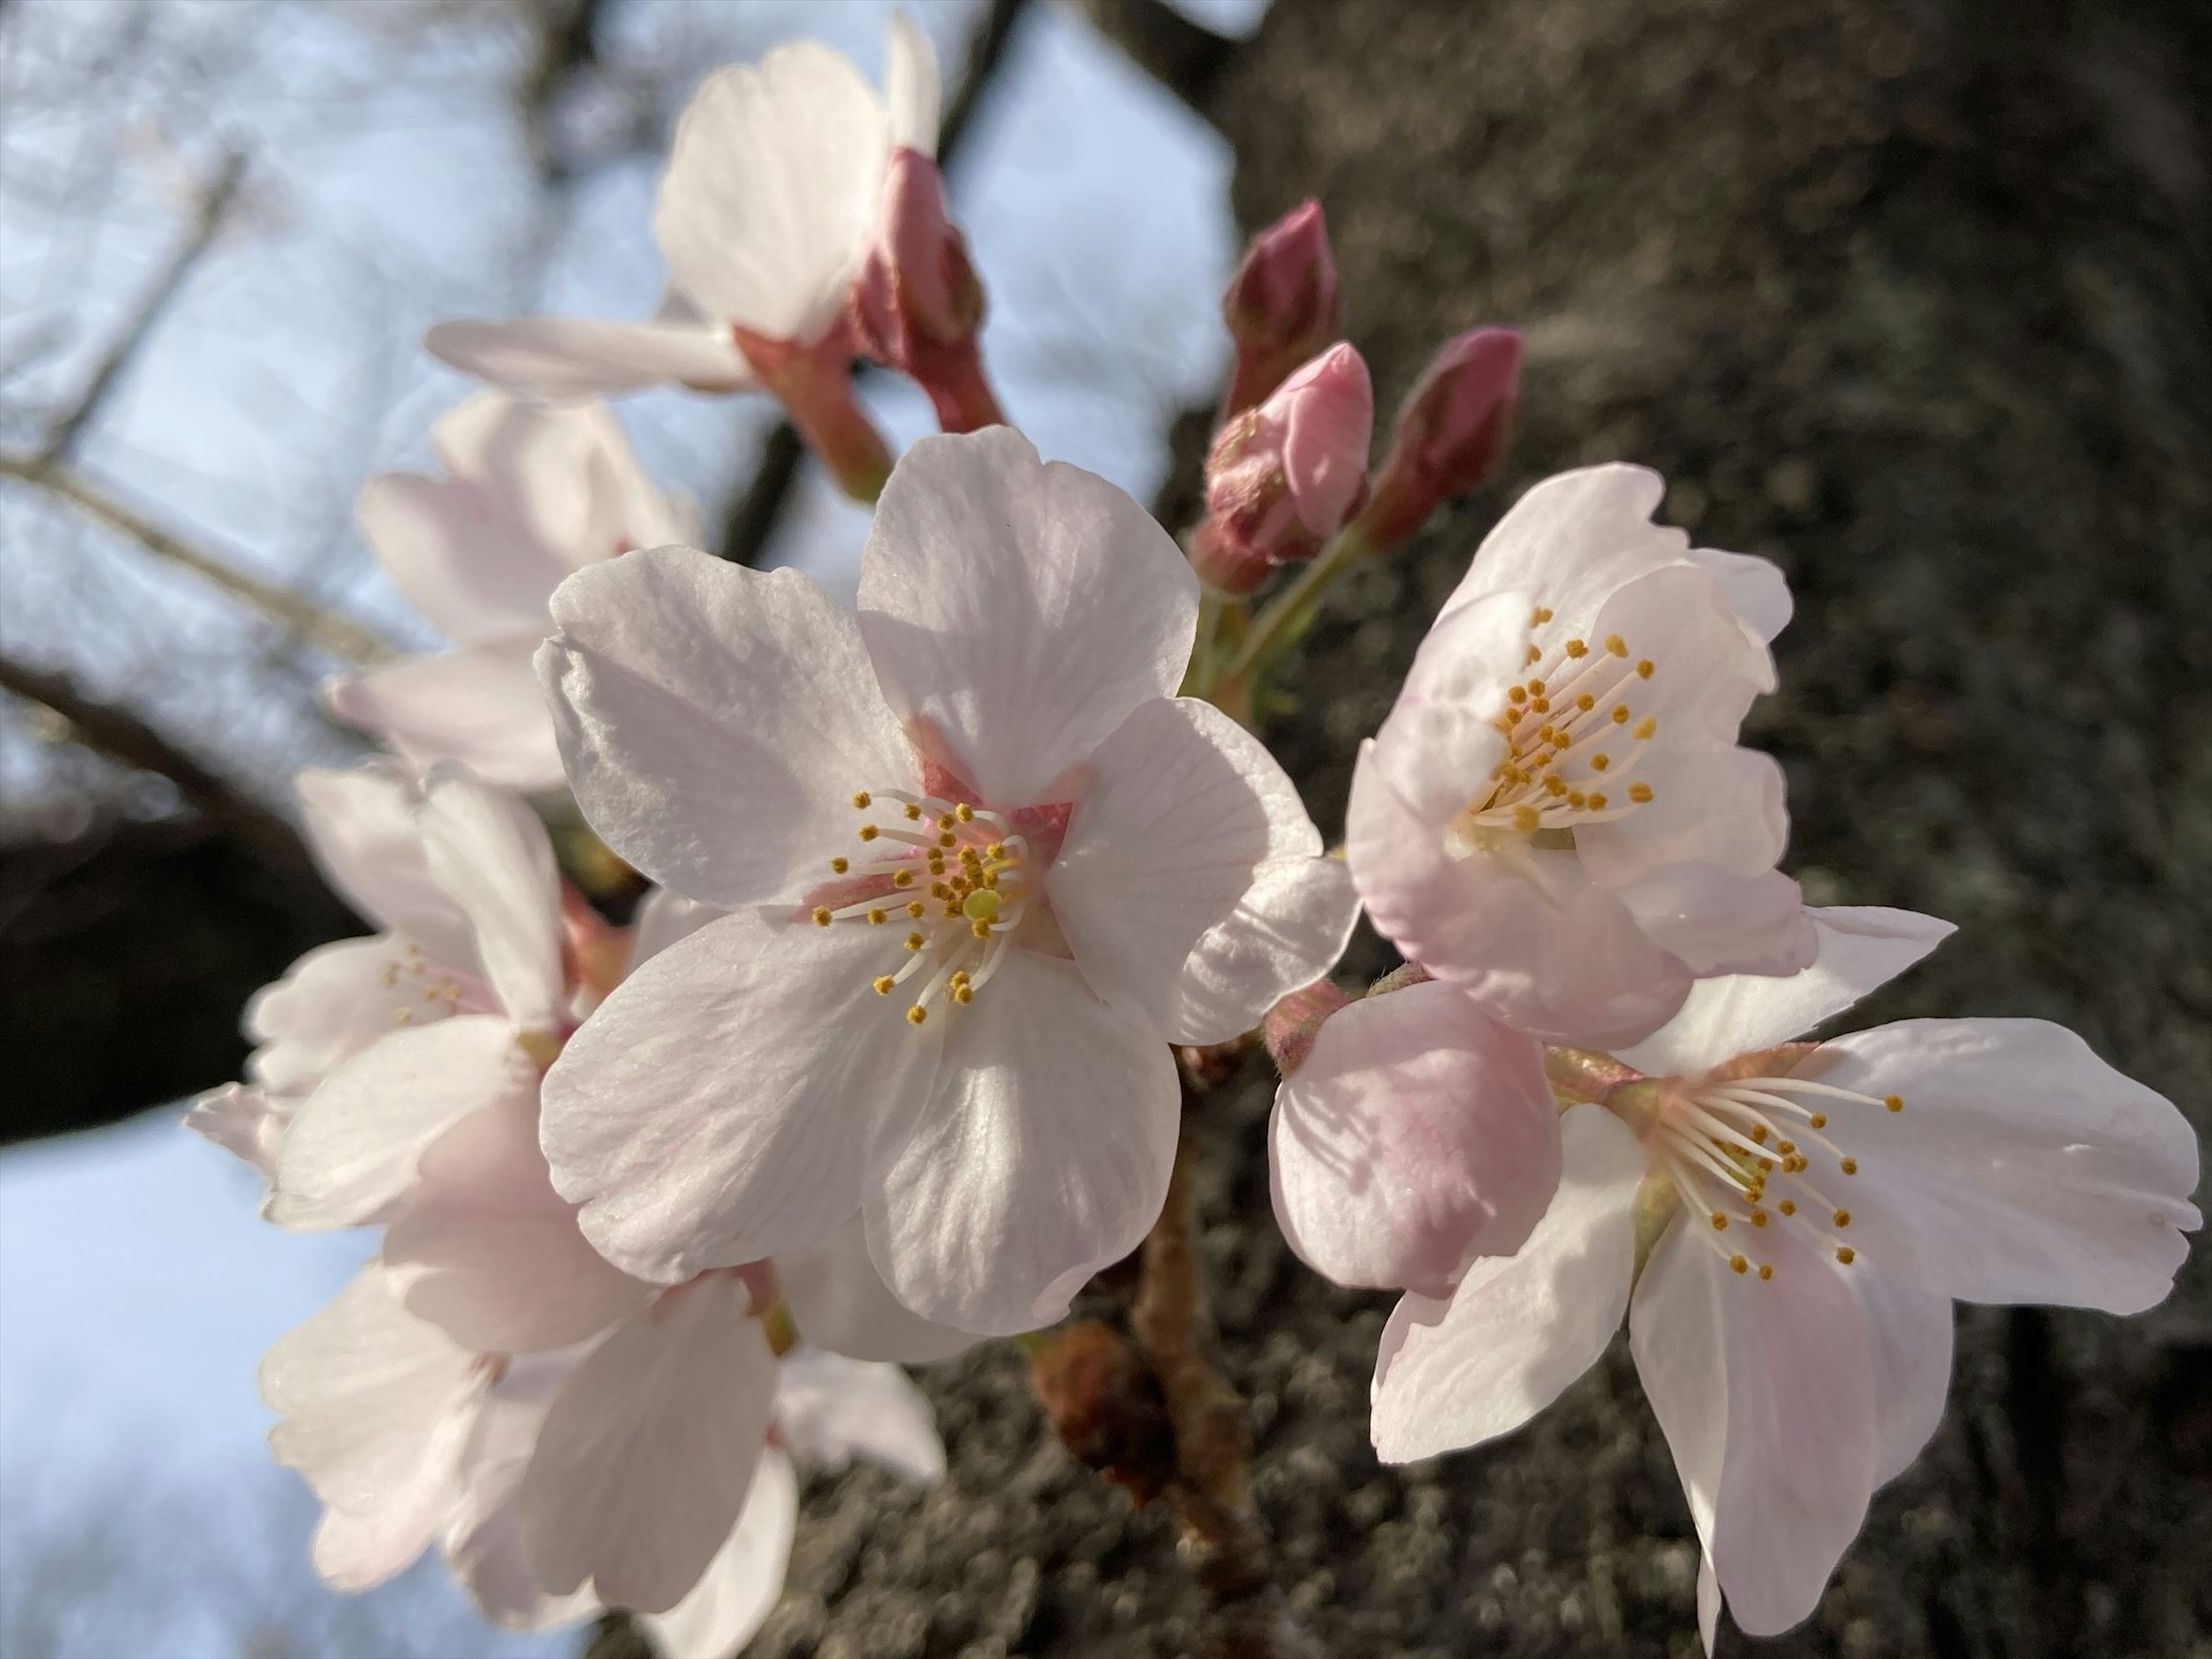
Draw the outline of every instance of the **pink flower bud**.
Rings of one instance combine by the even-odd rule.
[[[1396,419],[1394,442],[1356,528],[1377,552],[1395,546],[1412,535],[1441,501],[1479,487],[1494,470],[1511,435],[1517,410],[1517,383],[1522,356],[1521,337],[1513,329],[1481,328],[1454,338],[1440,349],[1404,403]]]
[[[1299,368],[1260,405],[1231,419],[1218,434],[1207,463],[1207,523],[1194,543],[1193,556],[1202,577],[1223,592],[1252,592],[1273,564],[1312,559],[1358,506],[1374,422],[1371,381],[1356,349],[1340,343]]]
[[[981,368],[977,337],[985,308],[985,295],[967,253],[964,239],[949,216],[941,174],[933,160],[903,147],[894,153],[886,170],[875,239],[853,289],[853,317],[867,355],[912,378],[931,398],[945,431],[963,432],[1004,422]]]
[[[1323,1023],[1352,1000],[1325,979],[1280,1000],[1266,1015],[1262,1027],[1262,1039],[1280,1077],[1289,1078],[1304,1063]]]
[[[1321,205],[1310,199],[1255,238],[1223,296],[1223,317],[1237,349],[1236,364],[1222,413],[1224,421],[1266,398],[1293,368],[1339,336],[1340,289]]]

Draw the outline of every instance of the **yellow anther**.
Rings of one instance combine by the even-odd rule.
[[[1850,1246],[1839,1247],[1835,1253],[1838,1262],[1846,1266],[1851,1265],[1856,1259],[1855,1252]]]
[[[1512,820],[1515,830],[1522,833],[1534,833],[1540,824],[1540,815],[1534,807],[1524,804],[1513,808]]]
[[[1816,1131],[1824,1128],[1829,1121],[1826,1113],[1815,1111],[1808,1118],[1808,1126]]]
[[[1531,626],[1540,626],[1552,620],[1554,613],[1549,607],[1538,606],[1532,611]]]
[[[954,1001],[964,1005],[972,1001],[974,994],[973,989],[968,984],[963,984],[953,989],[951,993]]]
[[[1832,1218],[1833,1224],[1838,1228],[1846,1227],[1850,1224],[1851,1215],[1848,1210],[1839,1209],[1834,1212]]]
[[[968,804],[963,802],[957,805],[954,811],[954,816],[961,823],[971,822],[975,816],[972,807]]]
[[[1615,725],[1626,725],[1631,718],[1632,712],[1626,704],[1620,704],[1613,707],[1609,713],[1609,718]]]
[[[879,832],[875,825],[863,825],[858,831],[858,838],[864,842],[872,842],[878,836]]]
[[[834,874],[845,874],[849,869],[849,860],[841,855],[833,858],[830,861],[830,867]]]
[[[995,842],[989,844],[985,848],[983,856],[995,860],[1006,857],[1006,850],[1004,843]]]
[[[872,804],[872,797],[866,790],[855,793],[851,799],[853,806],[856,809],[866,811]]]
[[[1606,770],[1610,764],[1609,757],[1601,750],[1589,757],[1589,763],[1592,770],[1601,772]]]
[[[1631,785],[1628,793],[1632,801],[1639,804],[1649,803],[1653,798],[1653,792],[1650,785],[1640,782]]]
[[[1773,1275],[1773,1267],[1770,1264],[1761,1264],[1758,1271],[1758,1277],[1763,1281],[1771,1280]]]
[[[1533,697],[1529,704],[1530,710],[1534,713],[1540,714],[1549,712],[1552,705],[1548,698],[1541,696],[1537,696]]]
[[[1845,1156],[1841,1161],[1840,1165],[1841,1171],[1845,1176],[1854,1176],[1857,1173],[1858,1166],[1855,1158]]]
[[[1607,797],[1601,793],[1592,793],[1588,798],[1589,809],[1594,811],[1601,811],[1607,806]]]
[[[918,952],[923,949],[926,943],[924,936],[919,933],[913,933],[908,934],[904,941],[905,948],[911,952]]]
[[[1569,734],[1563,732],[1556,732],[1550,741],[1553,748],[1563,750],[1570,746],[1571,739]]]
[[[908,821],[918,821],[922,816],[922,811],[920,806],[915,804],[908,804],[903,809],[903,815]]]
[[[816,908],[811,914],[811,919],[817,927],[828,927],[831,923],[833,919],[831,911],[825,908]]]
[[[872,908],[866,914],[866,918],[871,926],[882,926],[888,921],[887,913],[883,909]]]
[[[1893,1094],[1885,1096],[1883,1103],[1891,1113],[1900,1112],[1904,1107],[1904,1102],[1899,1096]]]
[[[1712,1225],[1716,1231],[1725,1231],[1729,1224],[1728,1218],[1724,1213],[1717,1211],[1712,1212],[1710,1218]]]
[[[880,975],[872,980],[872,986],[876,994],[879,995],[887,996],[894,988],[895,981],[891,975]]]
[[[970,922],[970,933],[976,939],[988,939],[991,932],[991,923],[979,920]]]
[[[1656,733],[1656,717],[1647,716],[1632,729],[1632,736],[1637,740],[1648,740]]]
[[[1577,709],[1583,712],[1589,712],[1594,708],[1595,698],[1593,694],[1584,693],[1577,696],[1575,701]]]
[[[962,912],[961,906],[957,898],[949,901],[944,905],[943,913],[945,918],[951,920],[961,919]]]
[[[1785,1139],[1778,1142],[1776,1150],[1785,1155],[1795,1153],[1797,1150],[1794,1142]]]
[[[1532,696],[1540,696],[1545,693],[1546,688],[1545,683],[1540,678],[1531,678],[1527,684],[1528,690]]]
[[[1521,685],[1515,685],[1509,690],[1508,696],[1510,702],[1517,705],[1527,702],[1529,695],[1526,688]]]
[[[932,896],[942,900],[948,899],[951,896],[951,890],[947,884],[942,881],[933,882],[929,890]]]
[[[1627,654],[1627,650],[1625,641],[1620,635],[1609,635],[1605,641],[1606,649],[1613,655],[1625,658]]]
[[[1749,1219],[1754,1227],[1763,1228],[1768,1224],[1768,1216],[1766,1212],[1762,1209],[1754,1208],[1750,1212]]]
[[[957,844],[957,836],[949,832],[944,832],[938,836],[938,842],[940,847],[949,849]]]
[[[905,1018],[910,1024],[918,1027],[925,1024],[927,1019],[927,1011],[917,1004],[908,1010]]]
[[[906,912],[910,919],[921,920],[927,913],[927,905],[920,900],[909,902],[906,908]]]
[[[1542,653],[1539,647],[1532,644],[1528,647],[1524,665],[1533,665],[1540,660]]]
[[[1778,1207],[1782,1214],[1786,1217],[1792,1216],[1796,1213],[1795,1201],[1785,1199],[1780,1202]]]
[[[1571,639],[1565,647],[1565,654],[1571,659],[1579,659],[1586,655],[1589,648],[1586,643],[1579,639]]]
[[[951,830],[957,820],[950,812],[939,816],[936,821],[937,827],[941,830]]]
[[[1544,787],[1547,793],[1555,797],[1567,795],[1570,792],[1565,780],[1554,773],[1547,775],[1544,781]]]
[[[1651,659],[1642,659],[1638,662],[1635,671],[1639,678],[1649,680],[1656,671],[1656,665]]]
[[[1756,1144],[1765,1146],[1770,1133],[1768,1126],[1764,1123],[1760,1123],[1754,1126],[1750,1132],[1749,1138]]]
[[[1589,798],[1580,791],[1569,791],[1566,797],[1569,805],[1572,808],[1579,810],[1586,808]]]
[[[411,1023],[413,1012],[405,1008],[401,1008],[396,1012],[394,1018],[396,1024],[404,1024]]]
[[[902,870],[895,873],[892,879],[895,887],[900,889],[908,889],[914,884],[915,877],[910,871]]]
[[[1749,1264],[1746,1257],[1740,1254],[1730,1256],[1729,1264],[1732,1271],[1739,1275],[1747,1272]]]

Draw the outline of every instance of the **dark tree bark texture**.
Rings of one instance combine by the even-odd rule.
[[[1260,32],[1205,84],[1204,108],[1237,148],[1236,210],[1249,228],[1316,194],[1333,223],[1354,339],[1389,404],[1443,335],[1485,321],[1528,331],[1523,425],[1510,477],[1434,527],[1413,557],[1364,573],[1335,598],[1295,671],[1301,703],[1272,732],[1325,828],[1340,821],[1355,744],[1377,724],[1427,620],[1502,507],[1537,476],[1604,458],[1648,461],[1671,480],[1668,514],[1708,544],[1776,557],[1796,586],[1798,616],[1780,647],[1784,684],[1751,732],[1790,772],[1796,869],[1814,902],[1911,905],[1954,919],[1962,933],[1867,1017],[1976,1012],[2053,1018],[2207,1123],[2212,1003],[2212,13],[2201,6],[1753,0],[1276,0]],[[1621,1345],[1529,1430],[1488,1449],[1402,1469],[1377,1467],[1365,1438],[1367,1385],[1387,1297],[1333,1291],[1290,1261],[1267,1213],[1262,1134],[1268,1091],[1256,1077],[1204,1109],[1203,1241],[1231,1374],[1255,1411],[1254,1485],[1293,1607],[1334,1655],[1662,1656],[1693,1653],[1696,1546],[1665,1449]],[[1762,1653],[1962,1659],[2203,1654],[2212,1623],[2212,1273],[2199,1247],[2167,1305],[2142,1319],[1965,1309],[1948,1418],[1920,1464],[1882,1494],[1815,1618]],[[950,1481],[929,1495],[864,1473],[813,1493],[785,1602],[752,1650],[766,1656],[1173,1656],[1198,1651],[1196,1592],[1172,1558],[1171,1524],[1078,1468],[1041,1429],[1018,1355],[998,1350],[931,1378],[953,1462]],[[1201,431],[1180,434],[1184,507]],[[1350,966],[1378,972],[1390,958],[1369,940]]]

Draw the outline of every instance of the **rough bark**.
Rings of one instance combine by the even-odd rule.
[[[1206,109],[1238,150],[1236,208],[1249,227],[1317,193],[1334,228],[1352,335],[1390,398],[1442,335],[1486,320],[1530,331],[1524,422],[1511,477],[1435,527],[1417,556],[1352,583],[1305,645],[1300,706],[1273,733],[1325,825],[1340,817],[1354,746],[1376,723],[1427,620],[1501,504],[1543,472],[1601,458],[1647,460],[1673,481],[1668,513],[1709,544],[1776,556],[1800,595],[1782,677],[1753,734],[1789,768],[1797,869],[1815,901],[1909,904],[1960,921],[1963,933],[1871,1016],[1975,1012],[2059,1018],[2206,1124],[2212,1054],[2212,538],[2211,21],[2200,7],[1720,0],[1395,4],[1282,0],[1209,88]],[[1365,1443],[1366,1386],[1386,1299],[1330,1291],[1289,1261],[1265,1208],[1263,1081],[1209,1108],[1200,1214],[1230,1379],[1255,1406],[1254,1490],[1298,1612],[1333,1654],[1657,1656],[1695,1651],[1688,1511],[1621,1347],[1528,1431],[1489,1449],[1404,1469],[1379,1468]],[[2212,1616],[2212,1275],[2199,1249],[2169,1304],[2142,1320],[1966,1310],[1949,1417],[1920,1464],[1883,1494],[1814,1620],[1760,1650],[1784,1656],[2167,1656],[2203,1651]],[[813,1493],[785,1602],[752,1650],[763,1656],[1176,1655],[1194,1651],[1195,1592],[1170,1556],[1171,1524],[1079,1468],[1041,1431],[1018,1357],[1000,1351],[943,1370],[929,1382],[954,1458],[949,1483],[927,1496],[863,1473]],[[1389,965],[1370,941],[1352,966]]]

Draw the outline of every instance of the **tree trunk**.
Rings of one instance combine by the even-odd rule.
[[[1776,557],[1796,585],[1799,616],[1780,646],[1784,690],[1755,714],[1751,736],[1789,769],[1796,870],[1814,902],[1910,905],[1959,921],[1962,933],[1867,1017],[1976,1012],[2053,1018],[2205,1121],[2212,1042],[2212,13],[2195,6],[1595,0],[1276,0],[1260,32],[1194,93],[1237,149],[1236,208],[1248,228],[1317,194],[1333,224],[1354,339],[1389,403],[1443,336],[1482,321],[1528,331],[1522,429],[1510,477],[1434,528],[1416,556],[1366,572],[1339,595],[1304,649],[1301,706],[1272,734],[1325,827],[1340,820],[1356,743],[1377,725],[1428,619],[1502,506],[1538,476],[1597,459],[1642,459],[1671,480],[1667,513],[1708,544]],[[1267,1212],[1261,1081],[1209,1106],[1205,1238],[1232,1377],[1255,1402],[1255,1486],[1292,1603],[1331,1654],[1654,1655],[1693,1652],[1696,1550],[1685,1502],[1622,1346],[1533,1426],[1493,1448],[1403,1469],[1379,1468],[1366,1443],[1367,1386],[1387,1298],[1332,1291],[1289,1260]],[[2200,1248],[2168,1304],[2141,1320],[1964,1310],[1950,1413],[1921,1462],[1881,1496],[1814,1620],[1761,1652],[1852,1656],[2181,1655],[2212,1626],[2212,1275]],[[814,1495],[786,1599],[754,1653],[1178,1655],[1197,1650],[1195,1595],[1172,1561],[1170,1525],[1073,1466],[1040,1430],[1017,1357],[1000,1349],[948,1369],[931,1382],[954,1462],[945,1490],[921,1496],[866,1473]],[[1183,507],[1202,431],[1180,433]],[[1351,966],[1389,965],[1370,941]]]

